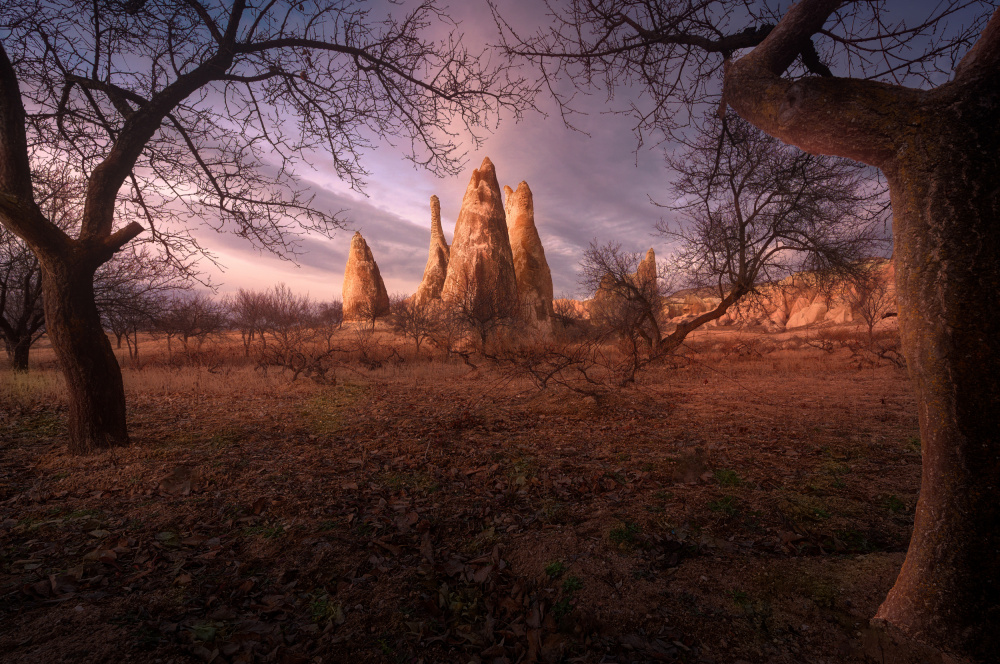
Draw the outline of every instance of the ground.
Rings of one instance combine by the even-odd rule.
[[[858,662],[867,624],[898,574],[910,533],[920,474],[920,446],[915,404],[904,369],[861,365],[845,349],[796,341],[780,351],[762,347],[757,337],[710,331],[695,338],[679,360],[647,369],[635,386],[598,398],[556,389],[544,390],[482,368],[412,357],[372,370],[348,369],[326,386],[249,366],[202,366],[153,361],[125,371],[133,446],[85,457],[67,454],[61,381],[40,349],[31,375],[0,371],[0,662],[717,662]]]

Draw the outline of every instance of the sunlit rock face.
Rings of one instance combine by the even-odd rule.
[[[479,169],[474,171],[464,196],[457,222],[441,297],[445,302],[464,302],[466,307],[476,311],[486,311],[500,307],[509,307],[517,302],[517,283],[501,191],[492,162],[486,157]]]
[[[369,247],[360,232],[356,232],[352,238],[343,285],[343,309],[345,321],[371,320],[389,313],[389,297],[377,264]]]
[[[727,316],[719,319],[718,326],[737,324],[760,325],[773,332],[823,325],[855,323],[861,320],[855,306],[858,294],[855,288],[846,282],[829,284],[821,288],[814,276],[807,273],[798,273],[776,283],[760,286],[756,297],[749,297],[731,308]],[[720,301],[717,291],[710,289],[694,289],[673,294],[664,301],[664,316],[675,322],[679,322],[698,313],[715,308]],[[894,268],[890,260],[876,267],[875,278],[886,285],[889,301],[895,301]]]
[[[790,316],[785,324],[786,329],[808,326],[823,322],[829,309],[826,297],[822,295],[816,295],[811,301],[798,307]],[[798,299],[800,302],[808,299],[803,297]]]
[[[656,259],[654,249],[650,248],[647,252],[643,260],[639,264],[635,275],[636,279],[636,283],[643,287],[648,284],[655,288],[657,277]]]
[[[643,292],[664,304],[657,290],[657,273],[655,252],[651,247],[639,263],[635,273],[627,275],[629,282]],[[616,292],[614,275],[608,274],[602,278],[592,300],[587,301],[586,306],[591,317],[598,317],[604,313],[612,310],[620,304],[623,296],[620,291]],[[675,314],[666,314],[668,318],[682,313],[678,307]],[[665,306],[664,311],[668,312],[669,308]]]
[[[508,234],[511,246],[518,293],[524,308],[526,322],[537,330],[548,333],[552,331],[553,311],[553,287],[551,274],[534,220],[533,196],[528,184],[522,180],[514,192],[510,187],[503,188],[506,194],[505,213]]]
[[[584,301],[567,298],[553,300],[553,308],[569,319],[584,320],[589,319],[590,315],[589,308],[590,301]]]
[[[428,257],[422,280],[416,292],[414,302],[419,306],[440,298],[446,278],[450,253],[450,249],[445,239],[441,223],[440,208],[440,202],[437,196],[431,196],[430,200],[431,210],[431,236]]]

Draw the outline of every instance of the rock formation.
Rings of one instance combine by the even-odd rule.
[[[629,282],[647,296],[654,298],[660,297],[657,291],[657,269],[654,249],[650,248],[637,266],[636,272],[628,275]],[[596,316],[607,311],[606,307],[614,307],[623,295],[615,291],[616,278],[611,274],[605,274],[602,278],[592,300],[590,300],[588,306],[591,316]],[[668,313],[667,317],[672,317],[665,305],[664,311]],[[678,308],[676,316],[681,312]]]
[[[421,282],[415,295],[415,302],[418,306],[440,298],[447,274],[450,250],[443,233],[440,214],[440,203],[438,197],[432,195],[430,199],[431,211],[431,234],[428,258]]]
[[[517,292],[525,311],[527,322],[543,332],[551,332],[553,317],[553,287],[551,274],[534,220],[532,193],[526,182],[521,181],[515,191],[505,186],[506,199],[505,208],[506,222],[512,253],[517,286]]]
[[[642,285],[647,284],[651,284],[655,287],[657,276],[657,269],[654,249],[651,247],[647,252],[644,258],[639,264],[635,275],[636,279],[636,283]]]
[[[508,231],[509,229],[510,213],[512,201],[512,197],[514,190],[509,186],[505,185],[503,188],[503,193],[505,204],[504,206],[505,216],[508,221]]]
[[[503,315],[507,311],[513,312],[517,301],[517,285],[512,252],[507,230],[504,208],[494,166],[487,156],[478,170],[474,171],[464,196],[461,209],[456,224],[446,277],[442,290],[441,299],[451,302],[462,302],[467,310],[475,312],[477,316]]]
[[[343,316],[345,321],[365,321],[386,315],[389,311],[389,299],[387,291],[372,253],[360,232],[356,232],[352,239],[343,282]]]
[[[837,283],[821,288],[815,277],[808,273],[797,273],[779,282],[760,286],[756,296],[747,298],[731,308],[727,316],[718,319],[717,325],[741,324],[760,325],[771,331],[780,331],[812,326],[856,323],[861,320],[858,310],[859,293],[855,287],[847,283]],[[711,289],[692,289],[675,293],[664,300],[664,315],[679,323],[702,311],[714,308],[719,302],[718,291]],[[894,268],[889,260],[875,266],[873,278],[886,289],[886,312],[894,312]]]

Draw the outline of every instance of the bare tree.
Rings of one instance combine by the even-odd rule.
[[[700,103],[728,106],[768,134],[808,152],[849,158],[880,169],[889,186],[893,214],[894,254],[902,340],[919,407],[924,466],[912,538],[901,573],[873,621],[890,635],[878,644],[888,649],[897,639],[925,644],[965,659],[988,662],[1000,648],[1000,633],[995,628],[1000,597],[1000,503],[995,499],[1000,463],[996,442],[1000,437],[1000,355],[994,339],[1000,338],[1000,203],[994,180],[1000,168],[1000,13],[991,2],[948,0],[928,6],[923,20],[894,20],[885,3],[836,0],[802,0],[784,9],[761,2],[695,0],[671,3],[654,0],[550,0],[552,26],[522,39],[498,17],[510,52],[538,63],[545,83],[566,75],[578,85],[642,85],[643,99],[632,107],[640,136],[660,132],[677,137]]]
[[[467,359],[467,354],[462,349],[468,337],[468,327],[459,310],[440,301],[432,301],[432,311],[434,318],[432,332],[429,338],[430,343],[439,349],[444,351],[447,359],[451,359],[457,352]]]
[[[890,285],[884,274],[878,269],[872,269],[853,282],[853,292],[849,302],[853,311],[858,314],[867,329],[868,340],[870,344],[874,342],[874,328],[881,321],[890,315],[895,313],[896,305],[895,291]]]
[[[691,331],[725,314],[732,306],[766,284],[773,288],[781,279],[798,272],[808,272],[817,287],[862,277],[867,271],[866,257],[888,243],[880,233],[885,224],[886,206],[883,193],[866,170],[842,159],[808,154],[785,145],[733,114],[721,118],[709,116],[688,148],[668,158],[677,175],[672,188],[682,220],[675,224],[657,223],[658,232],[679,247],[673,258],[673,270],[693,287],[710,288],[721,301],[715,308],[678,325],[667,345],[675,349]]]
[[[185,274],[173,263],[159,259],[149,247],[143,246],[120,252],[97,270],[94,279],[95,298],[102,315],[102,322],[116,335],[119,349],[123,338],[127,340],[130,356],[137,357],[137,333],[139,326],[147,324],[156,309],[158,297],[167,292],[185,288],[188,284]],[[27,370],[30,347],[46,332],[41,264],[25,243],[4,228],[0,228],[0,333],[4,338],[15,370]],[[83,184],[65,163],[49,162],[38,164],[33,173],[40,208],[52,224],[69,233],[79,227]]]
[[[18,372],[28,371],[30,347],[44,334],[44,312],[42,304],[41,272],[37,259],[16,236],[0,228],[0,331],[12,369]]]
[[[662,299],[668,288],[655,266],[644,266],[640,254],[622,251],[619,243],[599,245],[594,241],[587,249],[581,262],[581,284],[593,295],[590,314],[592,324],[598,328],[599,333],[616,335],[629,349],[629,354],[637,359],[646,349],[652,354],[658,353],[662,337]]]
[[[336,298],[332,300],[321,302],[317,305],[317,310],[316,315],[317,321],[331,331],[339,329],[342,325],[344,316],[342,299]]]
[[[356,329],[370,334],[375,330],[379,320],[383,320],[391,316],[391,311],[385,305],[384,301],[381,302],[376,299],[364,299],[366,300],[357,301],[349,309],[350,320],[354,325]]]
[[[262,352],[267,352],[270,363],[287,366],[291,363],[293,354],[301,351],[302,346],[312,340],[314,325],[314,305],[308,296],[294,294],[286,284],[279,283],[265,293],[261,301],[262,331],[259,338]]]
[[[729,309],[760,286],[776,282],[792,273],[809,270],[816,279],[865,274],[867,262],[861,260],[881,241],[878,232],[884,207],[877,188],[873,189],[863,171],[843,160],[811,155],[788,147],[735,116],[723,119],[709,118],[707,127],[682,155],[671,159],[671,165],[678,174],[673,191],[684,217],[680,224],[658,223],[657,231],[678,244],[672,259],[672,274],[685,279],[691,287],[710,287],[720,299],[716,307],[676,324],[668,334],[663,321],[663,297],[669,289],[664,271],[651,266],[643,275],[639,255],[621,251],[620,244],[590,245],[582,263],[584,284],[594,295],[592,320],[617,331],[622,340],[632,339],[631,350],[638,357],[644,345],[653,355],[670,353],[678,348],[692,331],[724,315]]]
[[[165,302],[170,298],[190,289],[192,285],[187,275],[174,264],[159,257],[147,246],[132,246],[118,253],[108,262],[101,266],[95,275],[95,300],[100,311],[103,322],[116,338],[118,349],[124,337],[131,360],[138,360],[139,343],[138,334],[141,330],[152,330]]]
[[[230,319],[235,328],[239,331],[244,349],[244,355],[249,358],[254,339],[266,346],[266,340],[264,333],[267,321],[266,313],[267,303],[267,293],[242,288],[233,296],[227,297],[224,304],[229,313]]]
[[[396,333],[414,341],[417,354],[419,354],[422,343],[433,337],[440,319],[436,310],[440,305],[440,301],[426,300],[419,302],[415,296],[406,297],[395,293],[390,299],[390,320],[392,328]]]
[[[465,271],[458,274],[454,289],[443,304],[466,330],[468,339],[481,352],[490,343],[507,343],[509,337],[518,327],[525,308],[516,296],[512,298],[504,295],[505,289],[498,286],[499,275],[492,275],[482,262],[477,262],[474,272]]]
[[[187,222],[193,218],[282,255],[295,252],[294,231],[334,232],[342,220],[316,208],[294,178],[297,163],[325,152],[341,176],[360,189],[363,183],[362,154],[373,145],[372,136],[392,136],[409,143],[411,160],[437,173],[454,173],[462,163],[455,126],[474,136],[503,107],[517,114],[530,105],[531,88],[465,48],[457,35],[444,39],[430,31],[448,19],[436,0],[426,0],[404,14],[389,4],[384,11],[355,0],[276,0],[262,4],[167,0],[152,2],[50,0],[12,0],[3,4],[0,22],[0,224],[24,240],[40,261],[49,335],[64,372],[70,398],[69,445],[78,452],[129,443],[120,369],[101,326],[93,292],[93,272],[144,230],[179,263],[201,249]],[[71,163],[85,178],[80,231],[75,236],[63,232],[40,213],[30,163],[45,156]]]
[[[202,292],[194,293],[173,293],[167,297],[155,322],[156,329],[165,335],[168,341],[168,352],[172,353],[170,346],[171,339],[175,337],[180,338],[185,355],[190,359],[194,358],[208,338],[223,331],[227,323],[223,307],[210,296]]]

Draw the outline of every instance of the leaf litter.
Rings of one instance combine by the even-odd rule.
[[[431,384],[404,373],[338,386],[294,385],[294,389],[207,399],[195,392],[132,397],[133,447],[90,457],[69,456],[58,428],[41,433],[13,426],[4,434],[0,474],[0,657],[3,661],[408,662],[605,662],[858,661],[860,633],[895,577],[908,538],[921,465],[907,443],[917,429],[906,377],[892,370],[863,374],[832,364],[819,383],[812,366],[778,372],[747,361],[756,393],[704,371],[664,371],[596,408],[592,402],[567,393],[534,393],[479,373]]]

